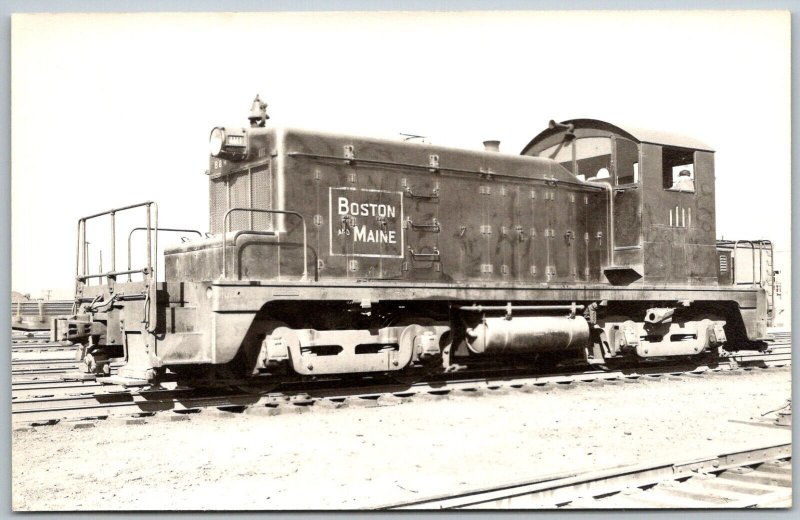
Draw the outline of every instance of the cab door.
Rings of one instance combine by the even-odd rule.
[[[613,194],[613,222],[614,252],[641,250],[642,222],[642,193],[639,172],[640,158],[638,145],[630,140],[616,137],[612,140],[614,145],[613,168],[615,172]]]

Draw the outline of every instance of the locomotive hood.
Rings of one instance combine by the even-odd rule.
[[[240,171],[262,161],[269,155],[280,155],[289,160],[312,157],[329,161],[340,161],[345,164],[386,167],[390,162],[396,167],[409,167],[432,171],[469,172],[480,175],[503,175],[528,179],[536,178],[569,184],[575,182],[574,176],[560,164],[547,158],[524,156],[481,150],[468,150],[459,148],[387,139],[330,133],[313,130],[269,125],[265,127],[236,129],[217,127],[225,133],[219,139],[223,142],[231,136],[243,136],[241,143],[227,149],[233,153],[219,153],[216,157],[212,152],[210,174],[212,178]],[[387,154],[394,156],[394,160],[387,160]]]

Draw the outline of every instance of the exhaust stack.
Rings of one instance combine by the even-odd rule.
[[[498,140],[488,140],[483,142],[484,148],[485,151],[490,152],[499,152],[500,150],[500,141]]]

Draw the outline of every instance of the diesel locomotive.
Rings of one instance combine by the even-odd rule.
[[[483,150],[465,150],[411,141],[395,141],[283,128],[269,124],[265,105],[257,96],[249,115],[249,127],[214,127],[209,138],[209,233],[161,227],[155,201],[116,209],[79,219],[73,313],[52,320],[52,339],[79,343],[83,369],[88,375],[127,385],[149,385],[168,378],[284,380],[376,374],[402,377],[474,366],[555,366],[566,361],[604,367],[619,362],[653,363],[667,359],[725,355],[736,349],[761,349],[773,308],[772,244],[765,240],[716,241],[714,150],[693,138],[617,126],[590,118],[551,123],[516,155],[500,153],[497,142],[487,141]],[[117,269],[118,217],[124,212],[139,212],[143,224],[133,230],[147,236],[142,265]],[[87,263],[87,222],[109,220],[111,270],[93,271]],[[166,230],[187,235],[158,256],[158,242]],[[112,362],[120,368],[110,376]]]

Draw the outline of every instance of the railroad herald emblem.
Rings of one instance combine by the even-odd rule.
[[[403,193],[399,191],[392,191],[339,187],[331,187],[329,192],[330,254],[334,256],[351,256],[403,258]]]

